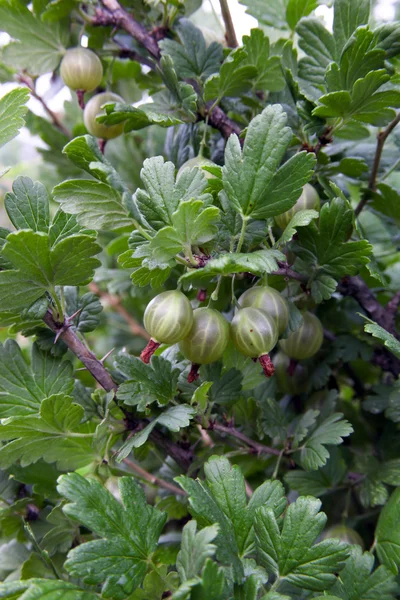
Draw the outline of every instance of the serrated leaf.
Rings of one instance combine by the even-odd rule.
[[[18,42],[13,42],[4,48],[3,55],[3,60],[15,68],[25,70],[34,75],[39,75],[53,71],[57,67],[68,44],[70,34],[64,24],[59,23],[47,25],[38,18],[22,3],[17,0],[3,0],[0,4],[0,20],[2,29]]]
[[[12,187],[13,191],[6,194],[4,202],[7,213],[11,221],[16,229],[30,229],[34,231],[48,232],[50,216],[49,213],[49,198],[46,188],[39,182],[34,182],[28,177],[23,177],[19,176],[14,182]]]
[[[61,580],[56,580],[32,578],[24,581],[17,581],[0,583],[0,598],[14,600],[21,598],[24,600],[49,600],[53,598],[65,600],[97,600],[99,595],[87,590],[83,590],[74,584]]]
[[[207,558],[211,557],[215,554],[216,546],[212,543],[218,534],[218,525],[214,524],[197,531],[197,522],[193,520],[183,526],[181,548],[177,556],[176,567],[179,575],[182,582],[189,580],[200,575]]]
[[[60,209],[58,209],[53,218],[49,230],[49,241],[52,248],[54,246],[59,242],[72,235],[77,234],[89,235],[96,238],[96,232],[92,229],[87,229],[78,224],[75,216],[67,214]]]
[[[154,551],[160,534],[166,520],[166,515],[146,503],[143,489],[130,477],[120,477],[118,484],[122,500],[122,504],[99,482],[87,479],[75,473],[61,476],[59,480],[58,490],[60,494],[70,501],[63,509],[68,517],[84,525],[101,538],[82,544],[69,552],[65,567],[72,576],[80,578],[87,584],[102,584],[102,597],[123,600],[139,586],[143,579],[147,569],[147,562]]]
[[[161,70],[161,75],[167,89],[159,92],[153,95],[151,104],[141,106],[142,110],[159,113],[163,115],[169,115],[183,121],[193,122],[196,120],[197,104],[197,95],[192,85],[178,80],[171,57],[167,55],[163,55],[160,62]]]
[[[282,159],[292,139],[292,131],[286,126],[287,116],[280,105],[271,105],[264,109],[262,113],[253,119],[248,128],[242,152],[238,137],[233,135],[229,138],[225,152],[225,165],[223,169],[223,177],[224,189],[233,208],[246,217],[265,219],[283,213],[293,206],[299,197],[303,186],[311,177],[315,159],[311,153],[301,152],[295,155],[280,167]]]
[[[277,247],[283,246],[291,240],[296,233],[298,227],[306,226],[314,219],[319,218],[319,213],[314,210],[301,210],[294,215],[287,226],[279,239],[276,244]]]
[[[2,347],[0,343],[0,417],[21,416],[38,413],[42,400],[56,394],[70,394],[73,388],[72,367],[70,361],[61,361],[44,352],[40,351],[35,343],[32,347],[31,365],[28,366],[18,345],[15,341],[10,339]]]
[[[285,83],[281,68],[281,62],[279,56],[270,56],[270,45],[269,38],[259,29],[252,29],[249,36],[243,36],[243,45],[247,53],[246,64],[253,66],[257,69],[257,77],[254,78],[253,84],[254,90],[259,90],[280,91],[284,87]]]
[[[56,186],[53,191],[54,200],[60,203],[63,211],[69,214],[76,215],[77,222],[84,226],[104,230],[112,230],[133,225],[133,221],[123,204],[121,194],[110,186],[104,183],[100,182],[85,180],[68,180]]]
[[[181,79],[195,79],[204,80],[209,76],[219,71],[220,65],[223,60],[222,46],[216,42],[212,42],[207,48],[202,31],[186,18],[182,18],[176,28],[177,33],[181,43],[166,38],[159,43],[163,55],[168,54],[172,59],[177,73]]]
[[[224,254],[217,258],[209,260],[203,268],[190,271],[181,276],[181,281],[188,281],[211,277],[220,274],[226,275],[234,273],[249,272],[258,275],[266,274],[275,271],[278,267],[277,260],[283,260],[285,256],[275,249],[254,251],[253,253],[246,253]]]
[[[179,369],[173,367],[171,362],[160,356],[153,356],[151,360],[150,364],[145,364],[138,358],[122,353],[118,355],[115,362],[116,368],[127,377],[127,380],[119,386],[118,395],[119,399],[128,405],[138,406],[138,410],[144,411],[146,406],[156,401],[161,405],[165,405],[175,396],[177,389],[177,383],[179,375]]]
[[[246,6],[246,12],[256,18],[262,24],[276,28],[283,29],[287,29],[286,10],[288,0],[278,0],[272,3],[270,2],[266,3],[265,0],[240,0],[240,4]]]
[[[343,437],[346,437],[352,433],[353,429],[350,423],[344,419],[342,413],[334,413],[318,424],[310,433],[302,444],[298,457],[300,464],[307,470],[314,470],[323,466],[327,461],[329,457],[329,452],[325,446],[343,444]]]
[[[204,98],[206,102],[217,99],[218,101],[224,97],[237,97],[249,90],[253,84],[253,80],[257,75],[257,70],[255,66],[247,64],[247,54],[244,48],[238,48],[229,54],[220,68],[219,73],[209,77],[205,83],[204,92]]]
[[[368,322],[364,327],[364,331],[371,334],[375,338],[379,339],[397,358],[400,358],[400,342],[391,334],[387,330],[373,322]]]
[[[291,470],[286,473],[284,477],[285,482],[291,489],[296,491],[301,495],[305,495],[320,496],[335,488],[343,479],[347,471],[346,464],[338,451],[333,448],[330,451],[330,458],[325,466],[315,471]]]
[[[380,566],[374,570],[374,557],[372,553],[366,552],[363,553],[361,547],[357,545],[353,545],[349,547],[350,555],[346,562],[345,568],[341,571],[340,578],[330,590],[331,593],[344,600],[392,600],[396,597],[397,586],[393,574],[384,566]]]
[[[392,187],[384,183],[379,183],[378,188],[380,194],[374,194],[374,195],[370,204],[376,210],[389,217],[394,220],[396,224],[400,224],[400,194]]]
[[[289,505],[281,526],[270,508],[264,507],[257,511],[255,526],[257,551],[260,563],[266,568],[268,572],[297,587],[315,591],[323,591],[330,588],[336,579],[335,574],[343,568],[348,555],[347,546],[338,540],[325,540],[317,544],[314,543],[322,531],[326,522],[326,515],[319,512],[321,501],[309,497],[300,497],[297,501]]]
[[[375,533],[376,547],[377,552],[380,562],[386,566],[391,571],[397,575],[400,564],[400,537],[397,525],[400,517],[400,490],[398,487],[391,495],[389,500],[380,513]]]
[[[41,402],[39,415],[32,414],[19,417],[11,417],[3,420],[0,426],[0,440],[9,442],[0,448],[0,467],[7,467],[20,460],[21,466],[27,466],[42,458],[47,462],[56,462],[60,470],[73,469],[87,465],[91,460],[93,456],[91,441],[93,434],[86,425],[80,425],[83,415],[83,407],[72,403],[72,399],[67,396],[58,394],[45,399]]]
[[[182,428],[187,427],[196,413],[194,408],[184,404],[176,406],[172,406],[156,417],[145,427],[139,432],[124,442],[119,451],[117,461],[120,462],[129,455],[134,448],[138,448],[146,443],[151,433],[156,425],[161,425],[174,432],[178,432]]]
[[[108,103],[105,107],[105,114],[96,118],[98,122],[108,125],[115,125],[124,122],[124,132],[137,131],[154,124],[164,127],[168,127],[182,123],[183,121],[171,115],[165,115],[151,110],[149,105],[146,105],[146,109],[144,110],[128,105],[120,103]]]
[[[286,12],[286,19],[289,26],[292,30],[295,30],[297,24],[301,18],[307,16],[316,8],[318,4],[318,0],[288,0]]]
[[[368,24],[369,20],[370,6],[370,0],[353,0],[350,3],[346,0],[335,0],[334,10],[333,33],[338,53],[340,53],[347,42],[357,28],[362,25]]]
[[[0,148],[8,142],[18,135],[19,131],[24,124],[25,123],[23,118],[27,110],[26,104],[29,98],[29,91],[25,88],[17,88],[5,95],[0,100]],[[1,15],[2,5],[0,5],[0,13]]]
[[[300,59],[299,64],[299,77],[311,82],[314,86],[324,86],[326,69],[331,62],[335,60],[336,54],[336,50],[335,41],[333,35],[326,29],[321,21],[315,18],[302,18],[296,27],[296,32],[299,36],[299,46],[307,56]]]
[[[98,315],[102,312],[103,308],[99,299],[94,293],[88,292],[79,297],[78,287],[64,286],[64,293],[68,315],[72,315],[79,311],[72,322],[77,331],[84,333],[92,331],[98,326],[100,319]]]
[[[172,225],[160,229],[150,243],[149,247],[155,259],[166,262],[175,257],[175,255],[181,252],[186,256],[191,255],[191,250],[192,246],[205,244],[213,239],[216,235],[218,231],[216,223],[219,219],[219,209],[213,206],[205,207],[201,200],[191,200],[180,203],[178,209],[171,216]]]

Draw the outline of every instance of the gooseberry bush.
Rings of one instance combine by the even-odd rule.
[[[201,0],[32,0],[0,0],[0,29],[9,36],[0,53],[0,81],[14,84],[0,100],[0,145],[6,145],[24,125],[39,141],[38,182],[26,176],[26,164],[1,175],[5,192],[0,247],[0,598],[31,600],[161,600],[280,600],[297,599],[390,600],[400,597],[400,334],[399,323],[400,127],[400,23],[378,23],[370,0],[335,0],[329,9],[322,0],[240,0],[257,25],[239,40],[233,1],[220,0],[221,22]],[[57,113],[48,99],[66,85],[71,96]],[[321,17],[321,6],[334,17],[331,30]],[[42,95],[44,79],[51,88]]]

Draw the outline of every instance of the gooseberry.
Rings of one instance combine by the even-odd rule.
[[[73,90],[79,92],[78,96],[81,105],[83,102],[83,93],[92,91],[101,83],[103,76],[103,66],[98,56],[92,50],[82,47],[75,47],[67,50],[61,62],[60,69],[60,75],[66,85]]]
[[[188,169],[199,168],[203,173],[206,178],[209,179],[216,178],[211,173],[202,169],[202,167],[216,167],[217,165],[211,160],[199,155],[189,160],[182,165],[178,171],[177,178],[181,176],[184,170]]]
[[[275,369],[275,376],[279,390],[284,393],[294,395],[307,391],[308,385],[308,374],[306,369],[299,363],[295,362],[293,373],[290,374],[291,360],[287,355],[282,352],[278,352],[274,357],[273,362]]]
[[[199,365],[212,363],[216,361],[221,357],[229,342],[229,324],[223,316],[216,310],[204,307],[193,310],[193,323],[191,328],[185,338],[181,340],[179,346],[182,353],[185,357],[192,362],[192,367],[187,380],[191,382],[198,378],[198,371]]]
[[[363,540],[357,531],[353,529],[340,524],[331,527],[326,530],[323,535],[323,539],[333,538],[337,538],[343,542],[350,544],[356,544],[360,545],[363,550],[364,548],[364,544]]]
[[[161,343],[173,344],[183,339],[189,332],[193,323],[193,310],[189,300],[183,293],[177,290],[169,290],[161,293],[151,300],[147,306],[144,315],[144,325],[151,338],[148,344],[141,354],[141,358],[143,362],[148,363],[152,355]]]
[[[278,328],[278,333],[281,335],[285,330],[288,324],[289,316],[289,308],[287,302],[278,291],[273,288],[268,286],[258,287],[256,286],[244,292],[237,301],[242,308],[249,307],[257,308],[265,312],[276,321]]]
[[[297,213],[302,210],[310,209],[319,210],[320,204],[320,199],[317,192],[311,185],[307,183],[303,188],[302,193],[296,203],[287,211],[280,215],[275,216],[274,219],[276,223],[282,230],[286,228],[293,216]]]
[[[293,359],[300,360],[309,358],[316,354],[322,345],[323,339],[323,328],[319,319],[313,314],[309,312],[305,312],[303,315],[303,323],[299,329],[290,334],[288,338],[280,341],[280,347],[286,355]]]
[[[121,135],[124,129],[124,122],[118,123],[114,125],[106,125],[97,121],[95,118],[106,113],[102,108],[106,103],[122,103],[124,102],[122,98],[116,94],[109,92],[105,92],[96,95],[91,98],[85,107],[83,116],[85,125],[90,134],[96,137],[107,140],[112,139]]]
[[[274,319],[266,313],[258,308],[248,307],[240,309],[234,317],[231,324],[231,335],[234,346],[243,354],[254,359],[258,359],[263,368],[264,373],[268,378],[274,374],[274,366],[268,354],[275,346],[278,339],[278,328]]]

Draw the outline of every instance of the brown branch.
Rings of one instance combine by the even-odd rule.
[[[290,268],[289,264],[279,261],[278,262],[279,268],[271,273],[271,275],[278,275],[283,276],[290,279],[296,280],[302,283],[306,283],[308,279],[307,276],[299,273]]]
[[[364,193],[355,210],[355,215],[358,216],[365,206],[369,198],[369,192],[376,192],[377,178],[383,150],[386,140],[400,121],[400,113],[398,113],[394,120],[382,131],[377,134],[377,141],[375,154],[372,169],[369,180],[368,187],[365,193]]]
[[[146,330],[139,324],[125,308],[122,303],[120,298],[118,296],[112,295],[102,290],[93,282],[88,286],[91,291],[106,302],[106,303],[114,308],[123,318],[129,326],[130,330],[134,335],[139,336],[146,340],[150,340],[150,337]]]
[[[50,311],[48,311],[43,319],[47,326],[58,336],[79,359],[102,387],[108,392],[117,389],[117,385],[113,380],[107,370],[104,366],[79,338],[71,327],[62,324],[55,321]]]
[[[228,435],[237,439],[244,443],[247,446],[259,454],[266,454],[280,456],[280,451],[274,448],[270,447],[255,441],[248,437],[232,426],[226,426],[219,424],[215,422],[210,422],[208,429],[212,431],[216,431]]]
[[[27,86],[32,96],[39,101],[42,105],[44,109],[50,117],[54,125],[69,139],[71,138],[71,134],[68,130],[62,123],[56,114],[50,108],[45,101],[41,96],[37,94],[33,81],[26,75],[20,74],[18,77],[19,82]]]
[[[122,461],[142,479],[146,481],[152,485],[162,488],[171,492],[176,495],[187,496],[186,492],[182,489],[167,481],[155,476],[147,471],[131,460],[126,458]]]
[[[225,139],[229,138],[231,134],[235,134],[239,136],[241,131],[240,127],[228,117],[224,111],[219,107],[215,106],[212,111],[213,112],[208,113],[208,122],[211,126],[220,131]],[[208,106],[209,108],[212,103],[209,103]]]
[[[237,39],[232,18],[229,9],[228,0],[220,0],[220,4],[222,15],[224,21],[225,27],[225,37],[227,44],[230,48],[235,48],[239,46]]]

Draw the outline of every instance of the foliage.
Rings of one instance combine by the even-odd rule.
[[[400,539],[400,386],[399,271],[400,175],[400,112],[400,22],[378,23],[371,0],[320,0],[239,0],[259,24],[238,41],[229,11],[234,2],[221,1],[223,16],[219,25],[201,0],[95,1],[81,4],[74,0],[0,0],[0,31],[6,33],[0,55],[0,83],[14,83],[0,99],[0,145],[4,159],[0,221],[0,598],[31,600],[163,600],[392,600],[399,597]],[[56,112],[51,104],[62,86],[60,63],[68,47],[86,45],[101,58],[104,80],[92,93],[74,92]],[[230,330],[242,294],[256,285],[277,290],[269,298],[275,309],[254,305],[235,339],[238,348],[261,348],[281,309],[286,329],[270,354],[243,356],[230,340],[222,355],[223,332]],[[167,345],[150,337],[142,324],[145,307],[162,291],[178,289],[187,297],[184,328],[177,302],[164,311],[164,293],[158,301],[161,325],[181,344]],[[105,88],[124,100],[106,104],[96,120],[104,126],[120,125],[122,135],[105,143],[86,132],[81,106]],[[41,143],[34,169],[25,162],[4,176],[23,137],[17,137],[23,126]],[[208,306],[222,327],[218,330],[206,319],[195,336],[191,310]],[[324,338],[321,348],[307,323],[307,310]],[[334,25],[329,31],[319,14],[331,10]],[[189,346],[193,365],[182,354]]]

